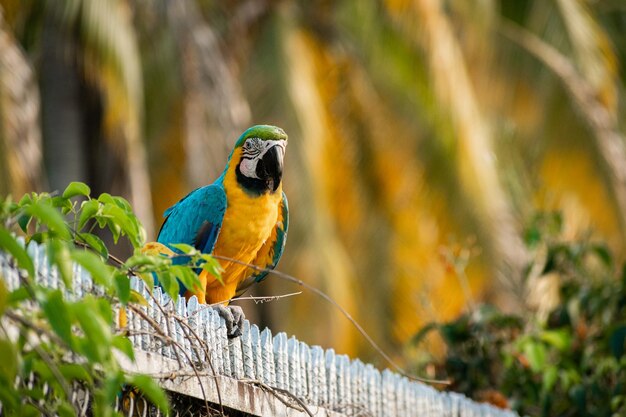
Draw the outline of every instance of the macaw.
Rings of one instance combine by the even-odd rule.
[[[240,307],[232,306],[226,307],[229,300],[240,295],[251,285],[264,279],[268,270],[275,268],[284,250],[288,228],[288,202],[282,187],[283,162],[288,137],[281,128],[267,125],[257,125],[248,129],[239,137],[220,177],[212,184],[196,189],[164,212],[165,219],[156,241],[166,246],[177,243],[186,243],[205,253],[215,254],[223,269],[220,282],[205,271],[200,271],[199,280],[205,292],[189,289],[183,289],[186,298],[196,295],[200,303],[218,304],[216,308],[225,319],[230,337],[235,337],[241,334],[244,316]],[[266,270],[262,271],[245,266],[251,264]]]

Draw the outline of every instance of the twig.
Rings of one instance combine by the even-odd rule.
[[[97,254],[101,253],[93,249],[90,245],[85,242],[77,240],[76,237],[83,239],[82,238],[76,231],[70,229],[71,232],[75,234],[74,244],[90,250]],[[109,253],[108,255],[108,259],[109,261],[113,261],[115,263],[119,266],[123,266],[124,262],[118,258],[113,255]]]
[[[221,376],[208,371],[198,371],[197,373],[192,371],[188,371],[183,369],[178,369],[180,370],[166,372],[146,373],[144,374],[150,377],[163,380],[173,380],[179,378],[195,378],[196,376],[207,377],[217,379]]]
[[[183,347],[170,336],[165,334],[160,328],[159,325],[140,308],[131,304],[128,304],[132,311],[141,316],[144,320],[148,321],[157,332],[156,336],[164,340],[168,345],[172,345],[175,347],[174,351],[176,354],[179,367],[182,368],[183,366],[179,356],[178,351],[180,349],[188,362],[192,367],[194,374],[198,380],[207,410],[209,410],[209,407],[204,386],[200,377],[198,369]],[[221,415],[224,416],[223,407],[219,385],[216,381],[216,387]],[[215,374],[212,363],[209,360],[210,367]],[[160,308],[166,317],[170,315]],[[155,299],[155,305],[161,306]],[[169,334],[173,334],[169,328],[168,329]],[[179,319],[179,322],[184,321]],[[148,333],[150,334],[154,336],[154,334]]]
[[[54,414],[50,412],[51,411],[43,407],[37,402],[33,401],[31,397],[26,397],[25,400],[27,403],[37,409],[42,415],[47,416],[53,416]]]
[[[11,320],[20,324],[25,327],[34,331],[40,339],[44,336],[58,345],[68,348],[64,341],[58,337],[58,336],[44,328],[40,327],[23,317],[7,309],[4,313],[4,315]],[[32,346],[33,350],[37,353],[46,364],[59,383],[65,394],[67,399],[71,400],[71,389],[67,384],[63,376],[57,366],[45,351],[37,344],[33,342]],[[6,329],[2,326],[3,331],[6,333]]]
[[[249,379],[242,379],[241,382],[248,383],[259,386],[260,388],[270,392],[280,401],[289,408],[293,408],[307,413],[310,417],[314,417],[314,415],[304,402],[298,397],[292,393],[287,390],[270,386],[261,381],[257,380]],[[279,393],[284,395],[297,402],[301,409],[299,410],[289,403],[283,398],[279,395]]]
[[[209,365],[212,374],[215,379],[216,391],[221,414],[224,415],[224,413],[219,382],[216,377],[217,377],[217,373],[213,365],[211,358],[210,351],[208,346],[188,324],[186,320],[182,320],[177,317],[178,321],[183,327],[187,329],[190,334],[193,335],[196,340],[205,353],[205,358]],[[205,401],[207,409],[207,413],[209,407],[205,397]],[[196,355],[200,358],[200,356],[196,350]],[[189,337],[189,334],[186,336]]]
[[[262,304],[268,302],[274,301],[280,299],[298,295],[302,294],[302,291],[292,293],[270,296],[257,296],[235,297],[225,301],[229,303],[244,300],[253,300],[257,304]],[[201,307],[197,310],[190,314],[189,317],[199,313],[201,311],[219,305],[223,304],[225,302],[217,302],[219,303],[206,304]]]
[[[63,347],[69,350],[69,348],[65,342],[60,337],[44,328],[38,326],[33,323],[22,316],[14,313],[10,310],[6,310],[3,315],[11,320],[16,322],[34,331],[40,336],[44,335],[54,341],[58,345]]]
[[[71,398],[71,394],[72,390],[67,384],[67,382],[56,365],[43,349],[37,344],[33,344],[33,348],[36,352],[46,364],[52,373],[59,383],[63,390],[68,400],[72,399]]]
[[[293,293],[269,296],[253,296],[239,297],[231,298],[228,302],[234,302],[244,300],[251,300],[255,302],[255,304],[263,304],[263,303],[275,301],[279,299],[285,298],[302,294],[302,291],[298,291]],[[212,306],[218,305],[222,303],[216,303],[209,305]]]
[[[303,287],[316,294],[328,302],[340,311],[353,325],[376,351],[400,374],[410,379],[425,383],[444,385],[448,385],[452,382],[448,380],[439,380],[420,377],[409,374],[402,368],[386,353],[379,346],[348,312],[338,303],[324,292],[308,284],[301,280],[283,272],[265,268],[263,268],[234,259],[217,255],[211,255],[216,259],[222,260],[235,263],[246,266],[259,272],[266,272],[274,275],[286,281],[291,282]]]

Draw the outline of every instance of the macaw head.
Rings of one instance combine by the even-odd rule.
[[[283,162],[288,136],[281,128],[268,125],[257,125],[246,130],[240,137],[236,143],[231,162],[236,164],[236,172],[237,182],[247,191],[255,194],[274,193],[281,185],[283,166]]]

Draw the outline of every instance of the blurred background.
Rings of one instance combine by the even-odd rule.
[[[530,307],[527,274],[537,254],[528,248],[528,226],[542,212],[560,212],[562,239],[601,238],[622,260],[626,234],[626,152],[624,140],[624,64],[626,60],[626,3],[622,0],[281,0],[0,0],[0,194],[18,197],[27,191],[61,190],[71,181],[85,181],[94,193],[107,192],[128,197],[144,225],[149,239],[154,239],[165,209],[196,187],[211,183],[219,174],[236,139],[250,124],[278,124],[289,134],[284,185],[290,204],[290,235],[279,269],[327,292],[359,321],[375,340],[401,361],[421,355],[406,343],[426,322],[448,320],[484,301],[518,312]],[[242,301],[251,320],[307,341],[380,363],[380,359],[338,311],[313,294],[305,293],[261,305]],[[300,288],[271,277],[255,290],[255,294],[285,294]],[[436,355],[442,345],[433,339],[420,347]]]

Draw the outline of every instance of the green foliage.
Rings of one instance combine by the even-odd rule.
[[[613,256],[606,247],[586,240],[578,242],[562,242],[557,237],[561,228],[561,221],[559,215],[543,215],[537,217],[526,235],[529,246],[536,249],[539,260],[529,271],[528,285],[537,285],[539,281],[556,278],[558,299],[549,301],[547,311],[542,314],[541,304],[518,315],[508,315],[491,306],[482,306],[448,323],[427,325],[413,340],[416,344],[432,331],[437,331],[448,348],[443,360],[433,362],[439,378],[448,378],[453,382],[449,389],[461,392],[478,400],[487,400],[497,403],[506,398],[509,406],[523,415],[552,416],[626,416],[626,265],[622,271],[615,271]]]
[[[26,195],[17,203],[8,198],[0,203],[0,251],[10,254],[20,269],[21,287],[10,292],[4,280],[0,278],[0,358],[0,398],[5,416],[36,414],[76,415],[71,403],[70,390],[74,381],[89,387],[94,399],[93,410],[96,415],[112,415],[116,397],[125,384],[133,385],[158,407],[165,411],[169,408],[165,394],[153,380],[144,375],[125,375],[114,354],[116,350],[134,361],[134,352],[130,341],[117,325],[117,312],[122,306],[145,305],[146,301],[138,292],[131,291],[129,278],[131,274],[139,275],[151,288],[156,275],[167,292],[174,298],[178,292],[178,279],[189,288],[200,283],[191,266],[200,268],[205,262],[200,255],[189,250],[189,264],[172,266],[172,260],[166,257],[141,253],[140,248],[145,242],[144,230],[125,199],[104,193],[96,198],[90,196],[90,188],[84,184],[75,182],[69,185],[60,196],[43,193]],[[58,270],[65,285],[65,289],[53,289],[36,283],[33,261],[16,238],[16,232],[25,234],[26,241],[45,243],[50,261]],[[80,299],[69,299],[64,295],[72,292],[72,263],[77,263],[90,273],[100,290],[99,295],[88,295]],[[111,257],[104,243],[93,231],[97,228],[108,230],[115,242],[123,236],[135,247],[135,254],[124,263]],[[34,374],[34,385],[30,387],[15,381],[24,381]],[[50,391],[45,395],[43,386],[48,386]]]

